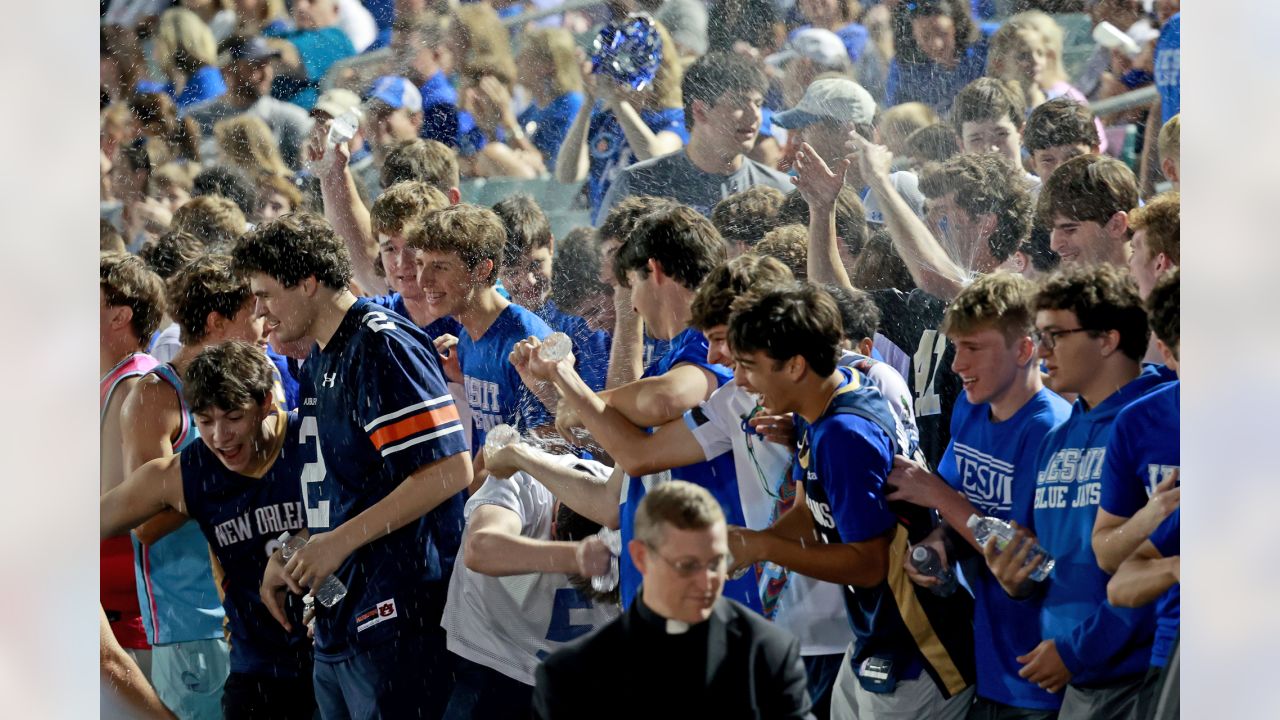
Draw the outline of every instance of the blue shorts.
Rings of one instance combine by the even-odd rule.
[[[314,664],[315,699],[323,720],[364,720],[410,718],[429,720],[441,717],[450,697],[453,681],[452,655],[446,648],[445,632],[438,627],[424,632],[406,632],[391,641],[336,662],[316,658]]]

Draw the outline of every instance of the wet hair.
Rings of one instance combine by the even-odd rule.
[[[431,213],[406,231],[405,238],[408,245],[422,251],[456,254],[468,270],[474,270],[483,260],[490,260],[493,267],[487,278],[489,285],[494,285],[498,278],[498,270],[502,267],[506,242],[506,229],[499,217],[490,209],[470,204],[458,204]]]
[[[459,186],[459,170],[456,151],[437,141],[418,138],[401,142],[393,147],[386,155],[380,175],[381,186],[387,188],[407,180],[417,180],[429,183],[444,193]]]
[[[344,242],[322,216],[305,212],[294,212],[268,222],[243,235],[236,244],[232,253],[234,270],[242,274],[264,273],[288,289],[305,279],[314,276],[319,283],[333,290],[347,287],[352,274],[350,258]]]
[[[1180,356],[1179,350],[1180,342],[1179,316],[1180,312],[1180,269],[1175,267],[1158,279],[1146,302],[1151,328],[1158,339],[1168,347],[1177,360]]]
[[[169,230],[189,233],[198,238],[205,246],[218,251],[225,251],[247,230],[247,221],[244,214],[236,204],[224,197],[207,195],[192,199],[173,213]]]
[[[734,258],[712,270],[698,287],[691,305],[691,325],[704,332],[714,327],[727,324],[734,301],[756,287],[791,282],[794,278],[787,266],[774,257],[751,253],[747,253]]]
[[[625,197],[610,209],[597,231],[601,240],[613,239],[624,245],[627,242],[640,219],[650,213],[663,208],[673,207],[677,204],[670,198],[640,195]]]
[[[775,362],[775,367],[797,355],[804,358],[810,370],[821,377],[826,377],[835,371],[845,335],[839,309],[834,299],[820,286],[809,283],[795,282],[767,287],[739,298],[733,305],[729,323],[728,343],[737,356],[761,351]]]
[[[163,279],[167,280],[174,276],[178,271],[204,254],[204,244],[198,237],[180,230],[171,230],[155,241],[143,247],[139,254],[149,267]]]
[[[857,258],[865,246],[869,231],[865,209],[855,190],[844,184],[837,195],[835,205],[837,238],[844,244],[850,258]],[[777,226],[796,224],[808,228],[810,220],[809,206],[799,192],[792,192],[785,197],[778,213]]]
[[[940,165],[931,167],[920,180],[920,189],[927,198],[937,199],[954,192],[956,204],[973,218],[986,213],[993,213],[997,225],[987,240],[991,256],[1000,262],[1008,259],[1028,237],[1032,220],[1032,205],[1029,187],[1020,169],[1015,167],[1003,157],[993,153],[959,155]]]
[[[725,240],[750,249],[769,231],[777,226],[778,211],[786,196],[782,191],[771,186],[756,185],[725,197],[716,204],[711,215],[712,222]]]
[[[1044,281],[1034,301],[1036,311],[1053,310],[1074,312],[1081,326],[1093,334],[1116,330],[1120,337],[1119,348],[1127,357],[1136,362],[1141,360],[1147,351],[1150,334],[1147,315],[1135,281],[1126,269],[1104,263],[1099,265],[1070,267],[1059,271]]]
[[[690,290],[695,290],[710,271],[727,258],[727,246],[709,219],[691,208],[683,205],[673,205],[648,214],[638,221],[630,237],[618,250],[614,259],[614,271],[618,284],[630,288],[629,271],[634,271],[642,277],[649,277],[648,261],[652,259],[661,265],[665,273]]]
[[[250,404],[259,406],[273,396],[276,378],[274,365],[259,346],[241,341],[229,341],[203,349],[191,362],[184,373],[183,398],[194,414],[217,408],[225,412],[239,410]]]
[[[908,267],[899,254],[890,236],[884,228],[877,226],[870,234],[867,244],[855,263],[851,275],[851,282],[856,287],[868,290],[894,289],[904,292],[909,292],[917,287]]]
[[[756,246],[754,250],[757,254],[774,257],[786,265],[797,280],[807,279],[808,239],[807,227],[797,224],[780,226],[766,234]]]
[[[942,163],[960,154],[960,145],[955,132],[951,126],[941,123],[936,123],[913,132],[907,139],[905,143],[907,153],[919,163]]]
[[[685,127],[691,129],[695,123],[693,105],[698,100],[708,107],[715,106],[724,96],[732,94],[744,94],[754,91],[764,95],[768,90],[768,81],[762,69],[758,63],[736,52],[712,52],[700,57],[685,70],[682,85]]]
[[[232,271],[232,258],[225,255],[205,255],[194,260],[177,271],[167,282],[167,298],[170,316],[179,324],[181,342],[185,345],[192,345],[203,341],[207,336],[206,328],[209,314],[215,312],[229,320],[241,311],[252,296],[247,278]]]
[[[253,115],[245,114],[233,116],[219,121],[213,126],[213,135],[220,152],[229,162],[252,177],[292,174],[283,159],[275,137],[265,121]]]
[[[556,540],[573,542],[584,540],[598,533],[602,526],[598,523],[578,513],[561,501],[553,519],[553,533]],[[618,604],[620,597],[620,589],[616,586],[611,590],[603,593],[594,589],[590,578],[575,574],[568,575],[570,584],[582,594],[595,602],[609,604]]]
[[[1091,154],[1076,157],[1060,165],[1045,181],[1040,193],[1037,210],[1039,222],[1052,228],[1055,217],[1060,216],[1075,221],[1105,224],[1118,212],[1127,212],[1138,205],[1138,191],[1137,180],[1132,170],[1121,161],[1107,156]]]
[[[212,195],[220,196],[232,200],[244,216],[252,215],[256,205],[256,189],[253,182],[242,172],[227,166],[215,165],[203,169],[193,178],[192,197],[198,197]]]
[[[568,233],[557,243],[552,268],[550,299],[567,312],[579,312],[588,300],[612,294],[612,287],[600,281],[602,258],[601,248],[594,238],[594,231],[587,227],[577,227]]]
[[[448,198],[434,186],[426,182],[407,179],[386,189],[373,204],[370,210],[371,229],[374,235],[388,235],[403,234],[409,226],[419,222],[428,214],[449,206]]]
[[[1092,110],[1066,95],[1042,103],[1032,110],[1023,133],[1023,144],[1029,152],[1062,146],[1083,145],[1095,150],[1099,145],[1099,137]]]
[[[970,334],[989,328],[1002,332],[1009,346],[1020,338],[1029,336],[1034,328],[1035,313],[1033,303],[1037,288],[1034,282],[1020,275],[1004,272],[997,272],[978,277],[972,284],[962,290],[947,309],[941,329],[946,335]]]
[[[101,253],[100,258],[100,288],[107,306],[112,307],[126,306],[132,310],[131,326],[138,340],[140,348],[146,346],[158,328],[166,308],[163,282],[139,257],[122,253]]]
[[[501,200],[492,206],[493,211],[503,223],[506,231],[506,244],[504,250],[504,257],[507,263],[516,262],[528,253],[539,248],[551,248],[554,242],[548,220],[540,207],[528,193],[517,193]]]

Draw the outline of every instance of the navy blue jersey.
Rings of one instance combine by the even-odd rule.
[[[380,501],[419,468],[467,450],[466,435],[440,370],[438,357],[429,338],[408,319],[384,311],[366,299],[358,299],[324,349],[315,346],[303,367],[300,441],[303,449],[302,492],[312,535],[333,530]],[[394,638],[399,632],[432,627],[440,622],[423,608],[424,584],[446,579],[459,544],[465,492],[461,492],[420,519],[363,546],[349,556],[336,573],[349,590],[345,598],[330,609],[318,606],[315,633],[316,657],[337,660]]]
[[[461,323],[451,316],[444,316],[421,328],[433,342],[445,333],[457,337],[461,335]],[[401,294],[396,292],[386,295],[376,296],[368,298],[371,302],[396,313],[407,320],[412,321],[412,317]]]
[[[308,677],[311,666],[311,644],[301,620],[300,598],[288,593],[286,611],[295,630],[289,634],[270,614],[260,599],[259,588],[269,558],[279,546],[278,536],[286,531],[292,534],[306,526],[299,478],[303,469],[298,439],[300,423],[295,413],[277,415],[279,432],[285,433],[280,451],[270,469],[259,479],[229,471],[201,439],[179,454],[187,514],[196,521],[224,571],[223,602],[231,633],[231,672],[270,677]]]
[[[566,313],[559,309],[554,302],[549,300],[535,313],[553,330],[565,333],[571,340],[573,353],[576,360],[576,370],[585,383],[595,392],[601,392],[605,388],[612,337],[610,333],[604,330],[592,330],[584,318]]]
[[[544,339],[553,331],[533,312],[513,303],[503,310],[480,338],[473,338],[463,329],[457,348],[464,377],[464,385],[474,424],[473,448],[481,448],[488,430],[500,424],[508,424],[526,433],[532,428],[549,423],[551,418],[539,399],[526,387],[508,357],[516,343],[531,336]]]
[[[943,598],[911,582],[902,567],[910,544],[923,538],[933,527],[932,511],[903,503],[888,503],[884,489],[896,453],[910,449],[897,447],[895,423],[886,398],[853,368],[841,367],[842,383],[823,415],[812,425],[797,416],[795,429],[800,440],[795,467],[804,485],[806,502],[823,543],[832,544],[863,542],[891,534],[887,578],[875,587],[844,588],[845,601],[854,635],[853,667],[869,665],[858,673],[859,681],[870,691],[889,692],[898,681],[917,678],[922,670],[927,672],[947,698],[973,683],[975,675],[973,655],[972,600],[963,592]]]

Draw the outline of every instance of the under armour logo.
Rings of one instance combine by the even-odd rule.
[[[335,387],[337,372],[330,374],[325,372],[322,383],[322,387]]]

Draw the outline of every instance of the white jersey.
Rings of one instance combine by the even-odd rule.
[[[494,578],[467,569],[460,548],[451,578],[441,624],[447,635],[447,647],[451,652],[531,686],[535,684],[534,671],[540,660],[566,642],[586,634],[618,617],[619,607],[594,604],[570,585],[567,574],[539,573]],[[522,536],[542,540],[551,540],[555,497],[540,483],[522,471],[507,479],[490,476],[465,506],[464,517],[469,519],[474,509],[482,505],[494,505],[510,510],[520,517]],[[561,456],[557,459],[606,480],[610,468],[571,456]]]

